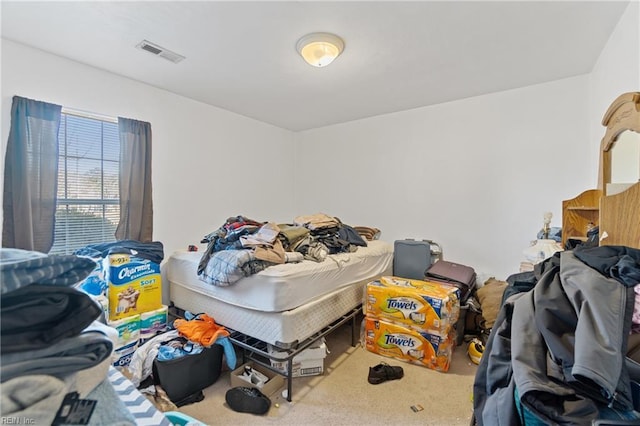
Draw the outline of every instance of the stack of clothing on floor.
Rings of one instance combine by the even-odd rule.
[[[91,273],[96,265],[92,259],[71,255],[51,255],[25,250],[0,248],[0,285],[2,300],[0,311],[1,342],[0,369],[1,392],[0,415],[33,420],[34,424],[67,424],[83,418],[99,425],[101,411],[104,419],[117,417],[113,404],[104,401],[119,401],[113,389],[103,389],[104,383],[109,384],[107,379],[114,342],[117,338],[117,331],[98,321],[102,314],[102,308],[91,297],[73,287]],[[136,423],[131,416],[131,425]]]

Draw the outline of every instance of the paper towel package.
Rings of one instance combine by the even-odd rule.
[[[455,344],[455,329],[447,336],[440,336],[376,318],[365,317],[363,331],[364,346],[368,351],[407,362],[421,365],[434,370],[445,372],[449,370],[452,355]]]
[[[460,313],[460,306],[458,298],[459,291],[454,287],[448,284],[386,276],[366,284],[365,299],[363,306],[365,315],[375,317],[408,326],[423,331],[442,336],[447,336],[457,321]]]

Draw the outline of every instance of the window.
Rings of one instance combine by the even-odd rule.
[[[103,119],[82,115],[63,109],[59,133],[58,182],[54,242],[49,254],[70,254],[77,249],[90,244],[116,241],[115,231],[119,221],[119,171],[120,145],[117,119]]]

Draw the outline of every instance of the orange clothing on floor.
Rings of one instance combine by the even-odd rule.
[[[201,344],[202,346],[209,347],[215,343],[218,337],[224,337],[229,336],[229,332],[222,326],[217,325],[213,318],[212,318],[206,314],[202,314],[191,320],[177,319],[174,321],[174,325],[180,334],[192,342]]]

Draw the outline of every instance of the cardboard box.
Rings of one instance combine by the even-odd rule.
[[[258,388],[265,395],[269,396],[281,389],[285,382],[285,378],[281,375],[274,372],[262,366],[251,361],[249,361],[231,372],[230,379],[231,387],[236,387],[240,386],[245,387],[251,387]],[[266,376],[269,380],[262,386],[258,386],[248,382],[239,377],[243,373],[246,366],[248,366],[258,371]]]
[[[162,308],[162,291],[160,265],[152,261],[125,254],[111,254],[105,260],[105,278],[107,282],[107,293],[109,301],[109,320],[115,320],[137,314],[151,311]]]
[[[322,375],[324,371],[324,358],[320,358],[318,359],[313,359],[297,361],[294,361],[292,367],[292,377],[304,377],[309,376]],[[287,362],[276,362],[272,361],[272,366],[276,367],[286,373],[287,366]]]
[[[373,317],[364,317],[364,335],[365,347],[368,351],[407,362],[418,364],[434,370],[445,372],[449,369],[455,343],[455,329],[452,329],[448,336],[441,336],[421,331],[402,325]]]
[[[455,287],[448,284],[395,277],[384,276],[377,280],[370,282],[366,285],[364,309],[367,316],[372,316],[415,328],[419,330],[446,337],[458,320],[460,309],[458,296],[459,292]]]
[[[292,369],[292,377],[300,377],[318,375],[324,374],[324,360],[328,352],[324,337],[315,343],[310,347],[298,354],[293,358]],[[286,373],[287,367],[287,361],[280,361],[271,359],[271,366],[280,370]],[[270,344],[267,352],[277,358],[287,358],[288,353],[275,350]]]

